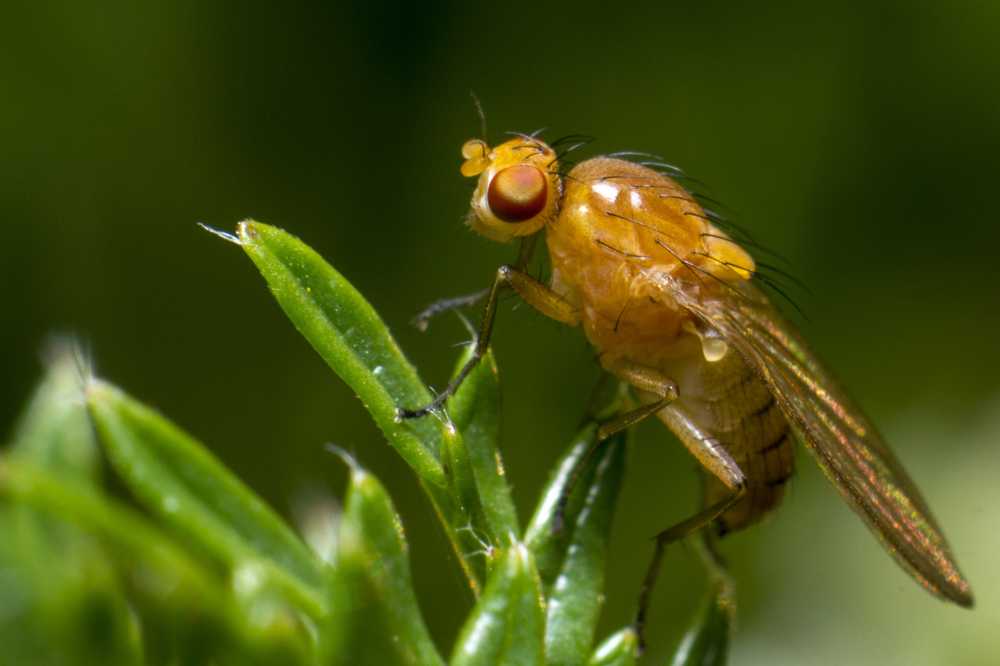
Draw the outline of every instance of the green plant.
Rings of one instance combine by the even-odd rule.
[[[585,425],[560,460],[526,529],[520,526],[498,450],[498,373],[491,356],[477,368],[449,404],[449,418],[396,422],[395,407],[429,401],[429,393],[372,308],[346,280],[301,241],[276,228],[245,221],[233,239],[250,256],[288,317],[324,360],[356,392],[388,440],[414,471],[435,509],[473,594],[472,609],[446,660],[429,637],[411,583],[406,539],[387,491],[356,460],[336,450],[351,470],[342,511],[324,515],[301,537],[189,434],[111,384],[90,376],[68,348],[54,354],[47,375],[31,401],[0,463],[0,659],[9,664],[456,664],[634,664],[636,637],[628,626],[593,647],[601,606],[606,546],[624,466],[623,435],[608,441],[591,460],[580,460],[595,436],[596,424]],[[674,664],[724,664],[729,622],[722,588],[713,584],[702,610],[674,658]],[[566,509],[565,528],[557,534],[550,528],[557,500],[578,464],[583,468]],[[102,457],[139,507],[107,491],[102,481]]]

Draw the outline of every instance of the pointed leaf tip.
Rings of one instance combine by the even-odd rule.
[[[366,665],[401,664],[416,666],[432,666],[443,663],[426,628],[413,588],[407,544],[401,521],[388,494],[378,479],[354,462],[339,531],[337,552],[329,576],[332,614],[328,621],[339,663]]]
[[[136,497],[165,522],[227,567],[236,568],[248,561],[259,561],[288,595],[314,615],[323,614],[322,600],[316,591],[321,585],[321,564],[308,548],[274,511],[195,439],[153,409],[135,400],[116,387],[101,381],[93,381],[87,390],[87,403],[101,443],[112,466]]]
[[[484,666],[498,664],[540,665],[544,663],[544,606],[540,583],[530,550],[519,542],[504,550],[490,576],[482,594],[456,641],[451,661],[452,666]]]
[[[685,634],[671,662],[671,666],[725,666],[728,660],[728,652],[733,610],[732,601],[727,590],[722,589],[720,585],[714,585],[706,597],[692,625]]]
[[[386,437],[422,480],[438,488],[447,488],[447,481],[438,458],[447,427],[435,418],[401,421],[396,418],[398,406],[427,404],[432,397],[374,309],[346,279],[310,247],[294,236],[280,229],[247,219],[238,225],[237,232],[242,248],[257,267],[279,305],[294,325],[335,373],[353,389]]]
[[[588,666],[635,666],[638,648],[638,640],[634,629],[628,627],[617,632],[605,640],[593,653],[588,662]]]

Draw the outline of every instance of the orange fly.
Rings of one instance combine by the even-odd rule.
[[[650,589],[665,545],[713,523],[720,535],[751,525],[778,505],[793,468],[793,434],[804,443],[835,487],[907,572],[932,593],[967,608],[973,605],[972,594],[921,494],[861,410],[852,402],[756,284],[757,266],[748,251],[720,228],[717,217],[677,182],[678,172],[668,164],[633,162],[621,153],[587,159],[562,175],[557,150],[531,134],[518,136],[494,148],[476,138],[463,145],[461,174],[478,179],[467,221],[474,230],[495,241],[522,241],[517,263],[500,267],[488,296],[474,355],[453,381],[429,406],[399,412],[402,418],[420,417],[444,405],[488,347],[500,292],[511,289],[542,314],[570,326],[581,326],[607,371],[633,387],[641,406],[601,426],[599,440],[654,414],[678,437],[706,471],[704,510],[657,536],[655,556],[647,574],[636,625],[641,631]],[[552,268],[551,283],[543,284],[525,272],[539,233],[544,229]],[[471,301],[454,298],[428,310],[427,315]]]

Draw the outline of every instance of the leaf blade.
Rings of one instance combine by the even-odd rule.
[[[731,593],[724,582],[715,581],[706,596],[691,626],[686,632],[671,661],[671,666],[725,666],[728,660],[728,652],[733,610]]]
[[[371,305],[331,266],[317,253],[300,240],[280,229],[252,221],[244,221],[238,225],[238,236],[241,246],[260,271],[276,300],[294,325],[325,361],[357,394],[389,441],[422,479],[436,487],[445,488],[446,482],[438,457],[447,427],[433,418],[397,421],[397,407],[427,404],[431,399],[430,394]]]
[[[513,543],[520,531],[517,515],[498,446],[500,430],[499,415],[500,390],[498,369],[492,351],[488,351],[448,403],[449,412],[457,429],[461,434],[463,464],[467,464],[470,469],[474,491],[482,517],[482,530],[489,535],[494,546],[505,546]],[[471,345],[459,359],[456,372],[470,359],[473,351]]]
[[[530,550],[520,543],[505,550],[490,576],[480,598],[461,631],[452,653],[451,666],[491,666],[495,664],[514,664],[525,666],[544,663],[544,604],[541,594],[541,587]]]
[[[624,471],[625,451],[625,437],[623,433],[604,441],[583,475],[585,481],[578,490],[584,495],[572,524],[567,524],[568,542],[562,557],[561,566],[548,594],[546,629],[546,664],[582,664],[590,653],[604,597],[603,592],[606,556],[612,521]]]
[[[247,612],[234,604],[231,596],[213,571],[194,559],[169,537],[132,510],[108,499],[84,483],[70,481],[30,465],[11,461],[0,461],[0,496],[47,518],[53,518],[78,527],[82,533],[97,537],[113,556],[116,570],[125,574],[132,602],[146,624],[156,628],[143,634],[143,651],[153,663],[173,663],[175,658],[184,663],[209,663],[212,657],[236,655],[240,663],[265,664],[304,664],[304,656],[310,651],[303,633],[274,632],[249,618]]]
[[[460,434],[452,425],[432,417],[401,421],[396,420],[396,407],[427,404],[431,396],[373,308],[347,280],[302,241],[277,228],[246,220],[238,226],[238,242],[258,268],[279,304],[294,325],[326,362],[358,395],[390,443],[418,475],[422,485],[430,497],[473,593],[478,596],[482,583],[484,566],[473,558],[481,548],[467,528],[470,514],[455,493],[455,488],[446,474],[440,458],[447,446],[453,451],[461,449]]]
[[[80,353],[72,343],[62,342],[51,350],[46,375],[34,393],[16,426],[12,444],[8,452],[12,459],[29,463],[75,480],[96,481],[99,474],[99,451],[85,406],[83,386],[86,378],[82,376]]]
[[[331,569],[331,607],[333,611],[329,623],[333,632],[334,651],[342,663],[365,664],[402,664],[408,666],[436,666],[444,663],[429,634],[413,588],[408,549],[401,521],[385,489],[375,477],[347,458],[351,468],[349,487],[340,526],[335,566]]]
[[[158,413],[109,384],[95,379],[87,389],[87,403],[101,442],[113,467],[140,501],[169,525],[234,571],[249,560],[261,563],[283,588],[314,615],[323,615],[321,596],[316,592],[322,585],[322,565],[278,515],[193,438]]]
[[[635,632],[630,626],[617,632],[608,638],[597,647],[587,662],[588,666],[633,666],[636,662],[636,656],[638,645],[638,640]]]

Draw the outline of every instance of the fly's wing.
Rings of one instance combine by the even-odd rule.
[[[919,491],[874,428],[813,355],[794,328],[784,320],[758,289],[748,283],[727,287],[720,298],[696,299],[691,290],[681,288],[667,276],[661,283],[678,302],[718,332],[751,365],[771,389],[782,410],[842,496],[864,520],[902,567],[931,592],[968,608],[973,602],[970,587],[959,571],[948,546]]]

